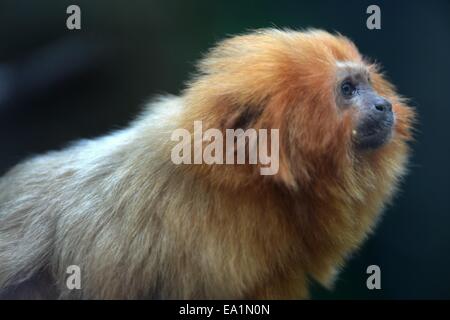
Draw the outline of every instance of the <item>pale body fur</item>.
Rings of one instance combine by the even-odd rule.
[[[270,206],[263,200],[239,204],[235,195],[215,194],[213,188],[176,171],[170,159],[170,139],[182,102],[180,98],[169,97],[151,106],[152,111],[147,113],[131,127],[98,139],[82,141],[64,150],[33,158],[17,166],[0,180],[0,288],[8,284],[30,279],[39,272],[49,272],[53,275],[50,280],[38,285],[51,287],[52,280],[57,282],[58,297],[109,298],[233,298],[244,297],[264,279],[265,266],[252,261],[254,255],[264,255],[266,242],[272,241],[271,228],[278,234],[277,225],[273,225],[274,217],[264,216],[265,208]],[[80,266],[82,275],[81,290],[70,290],[66,288],[67,268],[70,264]],[[267,229],[251,230],[253,215],[246,212],[262,212],[260,220],[268,219]],[[260,233],[260,248],[241,246],[247,236],[254,237],[254,233]],[[220,219],[228,215],[235,216],[236,220]],[[272,260],[278,252],[267,252]],[[48,297],[38,292],[37,297]]]

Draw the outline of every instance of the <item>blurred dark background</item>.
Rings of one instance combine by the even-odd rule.
[[[402,190],[387,211],[375,234],[351,260],[338,279],[335,290],[330,292],[315,284],[312,298],[450,298],[450,13],[450,0],[418,1],[230,1],[184,1],[180,0],[152,1],[44,1],[0,0],[0,175],[27,156],[64,146],[74,139],[98,136],[126,125],[152,95],[179,92],[194,69],[194,63],[212,44],[228,35],[260,27],[321,28],[342,33],[354,40],[362,53],[382,63],[390,79],[418,110],[420,118],[409,176],[404,181]],[[75,3],[81,7],[81,30],[67,30],[66,25],[66,7]],[[375,3],[381,7],[381,30],[367,30],[366,25],[366,7]],[[366,285],[366,267],[373,264],[381,267],[381,290],[367,290]]]

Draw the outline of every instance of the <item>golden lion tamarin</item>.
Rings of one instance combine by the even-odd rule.
[[[353,43],[345,37],[315,30],[300,32],[268,29],[227,39],[210,51],[200,63],[198,73],[179,97],[169,96],[150,104],[148,110],[128,128],[97,139],[79,142],[66,149],[35,157],[16,166],[0,179],[0,296],[7,297],[109,299],[170,298],[307,298],[309,277],[328,286],[348,255],[356,249],[371,230],[384,206],[391,199],[399,180],[405,172],[414,113],[373,65],[364,60]],[[171,151],[175,143],[170,134],[178,128],[192,129],[194,121],[202,121],[204,128],[258,128],[279,129],[279,171],[274,175],[261,176],[255,165],[175,164],[171,161]],[[81,289],[70,290],[66,285],[67,269],[71,265],[79,266],[81,273]]]

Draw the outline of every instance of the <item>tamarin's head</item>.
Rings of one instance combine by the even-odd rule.
[[[286,184],[293,187],[324,177],[342,179],[342,174],[358,165],[375,167],[394,162],[407,152],[406,141],[410,139],[410,128],[414,113],[395,92],[393,86],[382,77],[378,67],[363,58],[354,44],[346,37],[316,30],[302,32],[268,29],[226,39],[211,50],[199,64],[199,72],[186,91],[185,97],[189,111],[194,119],[207,121],[209,127],[222,128],[280,129],[280,171],[276,178]]]

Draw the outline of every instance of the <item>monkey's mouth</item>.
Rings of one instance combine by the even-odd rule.
[[[391,139],[393,134],[394,122],[394,117],[389,117],[381,121],[373,121],[370,119],[359,126],[353,131],[353,137],[356,147],[361,150],[372,149],[376,149],[388,143]]]

